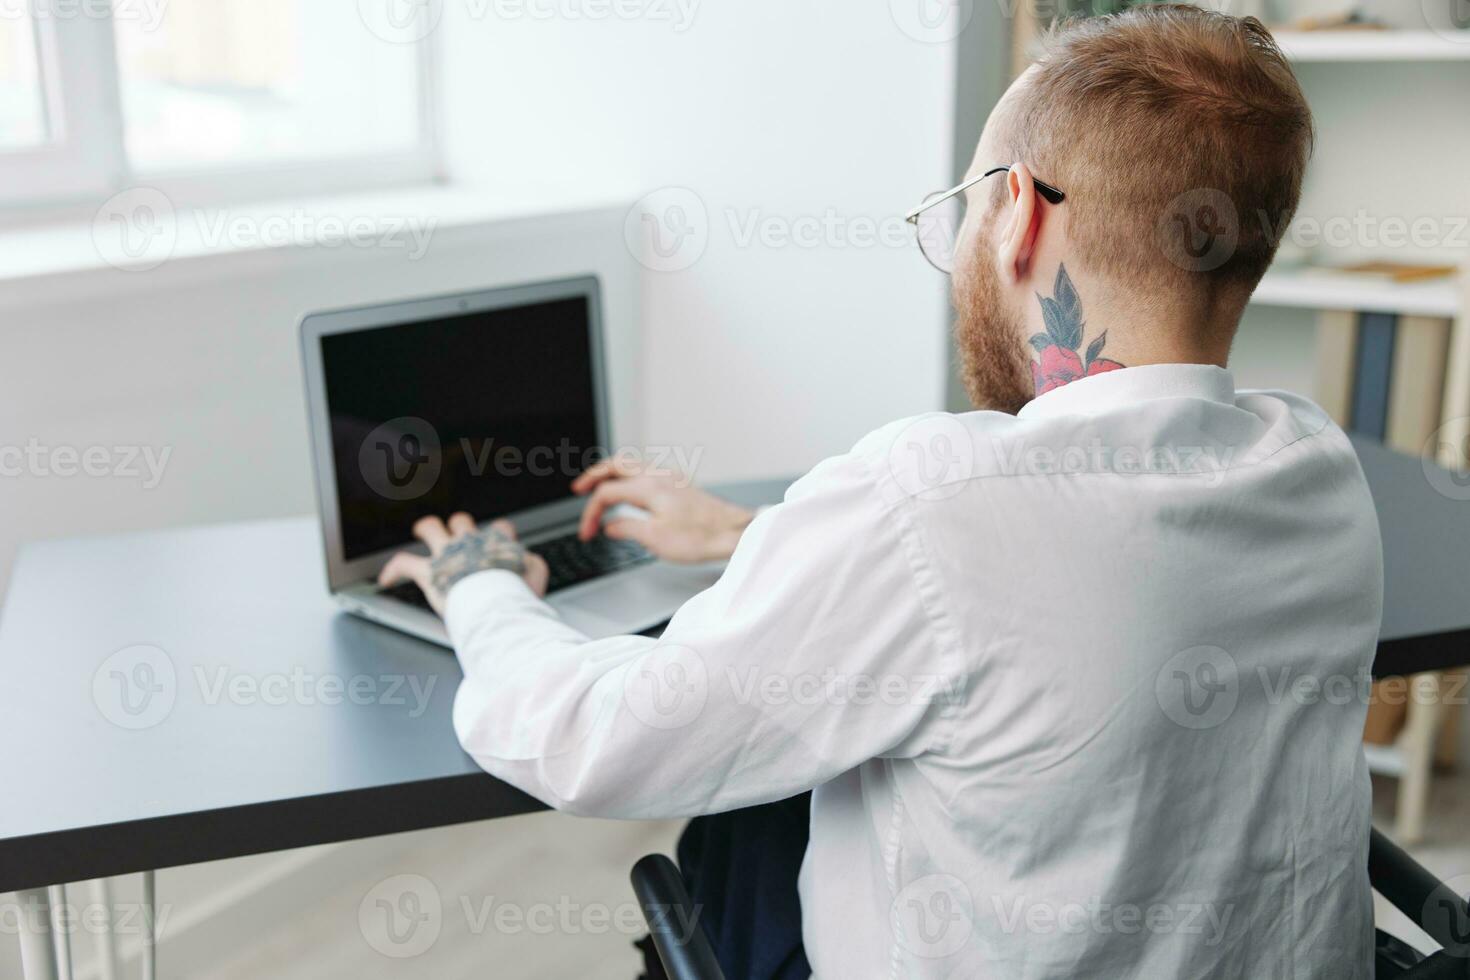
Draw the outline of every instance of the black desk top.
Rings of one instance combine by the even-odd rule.
[[[1377,506],[1383,543],[1385,586],[1384,611],[1374,672],[1378,676],[1399,675],[1470,664],[1470,480],[1367,440],[1354,441]]]
[[[44,542],[25,548],[15,566],[0,626],[0,724],[6,746],[0,753],[0,892],[543,810],[540,802],[482,772],[458,745],[451,723],[452,700],[462,675],[450,651],[342,613],[325,593],[318,523],[311,517]],[[720,494],[751,505],[778,501],[789,480],[718,487]]]
[[[445,650],[340,613],[323,592],[319,535],[312,518],[44,542],[24,549],[15,569],[0,628],[0,716],[6,748],[0,754],[0,892],[528,812],[542,804],[480,771],[458,746],[449,718],[460,669]],[[1470,662],[1470,503],[1437,492],[1419,461],[1366,444],[1359,451],[1377,500],[1384,537],[1387,596],[1377,673],[1403,673]],[[777,481],[721,490],[750,504],[778,498],[785,483]]]

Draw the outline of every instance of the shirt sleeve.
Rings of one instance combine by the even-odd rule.
[[[482,768],[558,809],[592,816],[658,818],[713,813],[783,798],[808,790],[872,758],[916,755],[934,743],[960,681],[948,670],[916,580],[902,513],[880,499],[863,459],[853,454],[826,461],[790,489],[784,502],[761,513],[747,529],[721,579],[679,609],[660,639],[624,635],[593,641],[567,625],[514,574],[504,571],[481,572],[457,584],[448,596],[446,622],[465,675],[454,704],[454,725],[463,746]]]

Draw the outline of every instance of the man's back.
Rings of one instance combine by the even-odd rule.
[[[1381,557],[1372,502],[1348,441],[1311,402],[1278,393],[1235,393],[1229,373],[1206,365],[1160,365],[1086,378],[1038,398],[1016,417],[990,413],[927,417],[881,429],[855,449],[901,533],[900,553],[872,558],[908,565],[947,670],[934,686],[937,705],[904,750],[862,766],[817,789],[802,891],[807,948],[818,976],[913,976],[1362,976],[1369,968],[1372,925],[1366,870],[1369,788],[1359,740],[1381,605]]]

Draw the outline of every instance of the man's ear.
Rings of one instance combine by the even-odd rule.
[[[998,268],[1005,282],[1013,285],[1025,279],[1032,265],[1040,226],[1041,212],[1037,205],[1037,194],[1032,176],[1024,163],[1014,163],[1007,175],[1006,189],[1011,207],[1011,217],[1001,232],[998,245]]]

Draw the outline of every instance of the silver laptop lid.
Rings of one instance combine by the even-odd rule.
[[[582,503],[568,489],[574,475],[609,448],[599,286],[596,277],[587,277],[307,315],[300,326],[311,439],[329,585],[333,591],[375,576],[392,553],[413,542],[411,526],[421,516],[467,510],[480,521],[511,516],[525,534],[575,520]]]

